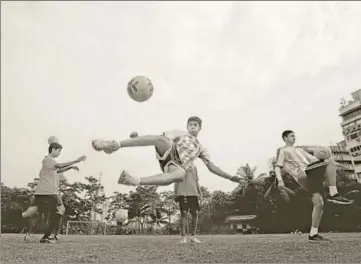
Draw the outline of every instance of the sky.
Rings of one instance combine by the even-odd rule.
[[[112,155],[96,152],[91,148],[91,140],[99,138],[123,140],[133,131],[143,134],[157,135],[171,129],[185,129],[187,118],[194,114],[203,118],[203,128],[198,138],[208,150],[214,163],[229,174],[235,174],[239,166],[248,163],[258,168],[257,173],[268,172],[268,160],[275,155],[277,148],[283,145],[281,134],[284,129],[294,129],[299,145],[329,145],[343,140],[338,113],[341,98],[350,99],[350,93],[361,87],[361,2],[349,2],[1,2],[1,180],[5,185],[23,187],[39,174],[42,158],[47,154],[48,136],[57,136],[64,147],[59,162],[72,161],[82,155],[87,155],[87,161],[79,164],[80,172],[70,172],[66,174],[69,181],[84,181],[85,176],[102,176],[102,183],[108,196],[114,191],[127,192],[135,188],[117,185],[118,176],[123,169],[136,176],[148,176],[161,173],[152,147],[122,149]],[[143,103],[132,101],[126,92],[127,82],[136,75],[145,75],[151,79],[155,90],[151,99]],[[236,184],[211,174],[201,161],[197,160],[200,184],[212,191],[216,190],[231,191]],[[159,190],[172,190],[170,185]]]

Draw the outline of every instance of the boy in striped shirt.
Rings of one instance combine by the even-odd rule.
[[[130,147],[151,146],[155,146],[157,158],[160,164],[163,173],[147,177],[137,178],[124,171],[120,175],[118,182],[120,184],[135,186],[140,185],[152,185],[163,186],[182,181],[185,177],[186,173],[186,169],[192,165],[196,158],[202,159],[209,171],[221,177],[235,182],[239,182],[239,177],[231,175],[225,172],[215,165],[210,159],[208,154],[199,142],[197,138],[202,126],[202,120],[198,117],[189,117],[187,124],[187,132],[183,131],[176,131],[164,132],[163,135],[151,135],[139,136],[121,141],[116,141],[92,140],[92,146],[97,151],[103,151],[109,154],[122,148]]]

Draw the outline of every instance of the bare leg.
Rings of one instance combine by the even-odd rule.
[[[194,236],[195,236],[197,231],[198,225],[198,211],[193,211],[191,212],[192,216],[192,230],[191,235]]]
[[[324,205],[324,202],[321,194],[317,193],[314,193],[312,196],[312,200],[314,207],[313,206],[312,219],[312,225],[310,235],[312,236],[318,234],[318,229],[322,218]]]
[[[169,168],[169,172],[159,174],[151,176],[139,178],[134,177],[128,173],[124,171],[122,173],[119,178],[118,183],[120,184],[137,186],[135,185],[151,185],[164,186],[177,182],[183,181],[184,177],[185,177],[186,173],[184,169],[176,166],[170,166]]]
[[[34,216],[38,213],[38,206],[30,206],[26,211],[22,213],[22,217],[25,218],[30,218]]]
[[[323,179],[328,185],[329,190],[329,194],[327,198],[328,202],[330,202],[338,204],[351,204],[355,202],[351,200],[349,200],[339,195],[338,192],[336,185],[337,179],[337,167],[335,163],[332,159],[330,159],[326,161],[327,165],[323,168],[319,168],[323,171],[324,175]],[[318,175],[313,175],[310,177],[318,177]]]
[[[181,210],[181,216],[180,220],[181,230],[181,236],[184,237],[186,236],[186,232],[187,216],[186,218],[187,214],[187,211],[183,210]]]
[[[141,136],[130,138],[120,141],[115,141],[93,140],[92,145],[95,150],[99,151],[103,150],[107,153],[111,153],[121,148],[132,147],[155,146],[160,155],[164,154],[171,146],[171,142],[165,136],[153,135],[144,135],[146,136]]]
[[[94,140],[92,143],[94,149],[99,151],[103,150],[107,153],[111,153],[121,148],[130,147],[150,146],[154,146],[161,157],[172,147],[171,142],[167,137],[163,136],[146,135],[144,136],[138,136],[127,139],[119,142],[113,141]],[[185,172],[182,168],[175,166],[170,165],[167,172],[159,174],[146,177],[139,178],[135,177],[124,171],[121,174],[118,181],[119,184],[130,185],[136,186],[137,185],[150,185],[165,186],[173,183],[182,181],[185,176]]]
[[[158,174],[153,176],[145,177],[140,178],[140,185],[155,185],[164,186],[177,182],[182,182],[185,176],[185,172],[184,169],[174,166],[173,166],[169,168],[170,172]]]
[[[329,160],[326,168],[325,175],[325,181],[327,182],[329,189],[331,197],[332,196],[336,195],[338,193],[336,185],[337,181],[337,168],[335,164],[332,160]]]

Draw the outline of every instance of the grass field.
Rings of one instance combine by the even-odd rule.
[[[23,263],[27,262],[58,263],[96,263],[115,262],[119,263],[140,262],[154,263],[175,262],[223,263],[246,262],[289,263],[324,262],[343,263],[348,262],[361,263],[361,233],[349,233],[345,234],[326,234],[327,238],[331,238],[333,242],[316,243],[309,243],[306,235],[236,235],[198,236],[204,244],[179,244],[179,236],[62,236],[59,244],[39,244],[40,235],[35,236],[33,241],[25,243],[22,235],[2,235],[1,263]]]

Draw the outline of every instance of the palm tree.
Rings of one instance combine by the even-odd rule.
[[[254,190],[259,191],[263,191],[263,187],[265,184],[265,179],[269,177],[266,173],[264,173],[257,175],[256,174],[257,167],[253,167],[247,163],[247,164],[244,165],[239,167],[237,171],[236,175],[241,178],[241,180],[239,185],[235,190],[236,192],[241,190],[244,197],[249,191]]]

